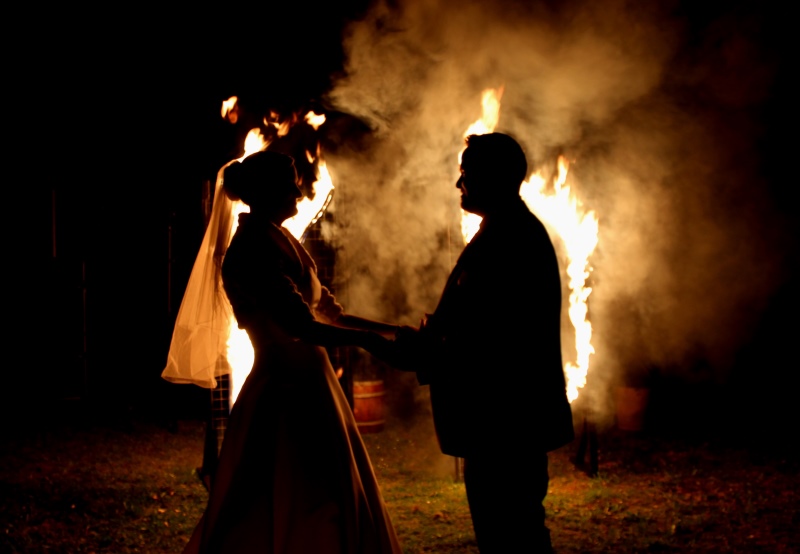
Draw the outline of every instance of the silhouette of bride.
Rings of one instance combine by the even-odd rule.
[[[300,195],[293,158],[273,151],[260,151],[221,169],[211,220],[198,257],[176,323],[164,378],[173,382],[214,386],[216,377],[230,370],[225,354],[231,319],[247,332],[254,349],[254,364],[232,409],[209,494],[208,505],[184,553],[284,552],[289,553],[397,553],[401,550],[350,407],[330,363],[325,347],[351,345],[379,354],[390,342],[381,334],[394,334],[396,326],[347,315],[327,288],[320,284],[314,262],[300,242],[280,224],[296,213]],[[251,211],[238,214],[238,226],[228,246],[234,211],[230,202],[244,202]]]

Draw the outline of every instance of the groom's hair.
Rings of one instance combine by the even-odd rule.
[[[505,186],[513,187],[517,190],[526,177],[528,165],[526,155],[519,143],[509,135],[501,133],[491,133],[479,135],[469,135],[465,140],[467,148],[462,156],[468,157],[472,165],[477,165],[480,173],[484,173],[494,181]]]

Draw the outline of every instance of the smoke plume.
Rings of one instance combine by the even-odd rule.
[[[527,150],[532,170],[552,168],[559,153],[571,160],[569,183],[585,210],[593,210],[599,220],[599,243],[591,260],[589,309],[596,351],[589,370],[595,386],[655,367],[691,376],[702,368],[702,379],[724,380],[742,343],[752,334],[757,317],[784,276],[781,236],[785,225],[769,196],[757,147],[762,134],[757,114],[769,95],[775,69],[768,52],[758,46],[764,32],[757,18],[738,12],[693,20],[675,4],[632,3],[621,1],[549,3],[430,0],[377,4],[364,18],[351,24],[346,32],[346,70],[329,94],[330,105],[363,121],[370,131],[368,140],[329,159],[330,170],[342,193],[335,199],[339,225],[335,233],[347,284],[348,311],[415,325],[424,312],[431,312],[462,245],[458,230],[457,158],[466,128],[480,116],[483,89],[504,87],[498,129],[516,136]],[[509,291],[525,289],[525,275],[509,275]]]

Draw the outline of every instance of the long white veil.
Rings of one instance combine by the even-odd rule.
[[[161,375],[167,381],[182,384],[195,384],[205,388],[216,388],[217,377],[230,373],[232,369],[227,357],[228,339],[235,320],[231,306],[222,287],[220,271],[223,257],[232,235],[233,224],[239,212],[246,208],[243,203],[231,201],[222,190],[222,168],[216,180],[212,212],[177,315],[167,359],[167,364]]]
[[[165,368],[161,377],[173,383],[198,385],[205,388],[216,388],[218,376],[230,374],[243,369],[246,375],[252,364],[252,351],[247,334],[239,329],[221,282],[221,267],[225,252],[230,242],[238,220],[238,214],[249,209],[243,202],[230,200],[222,189],[222,176],[227,164],[218,171],[211,215],[177,315]],[[315,193],[313,201],[305,198],[298,203],[298,214],[284,222],[283,226],[302,242],[306,230],[318,220],[327,208],[332,198],[334,188],[329,174],[323,162],[317,168],[317,180],[313,186]],[[243,383],[232,383],[237,389]]]

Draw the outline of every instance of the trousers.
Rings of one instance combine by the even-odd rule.
[[[467,499],[480,554],[536,553],[553,553],[549,529],[545,523],[545,511],[543,503],[549,485],[548,458],[546,453],[537,453],[527,458],[523,468],[513,467],[506,458],[495,453],[471,456],[464,459],[464,477]]]

